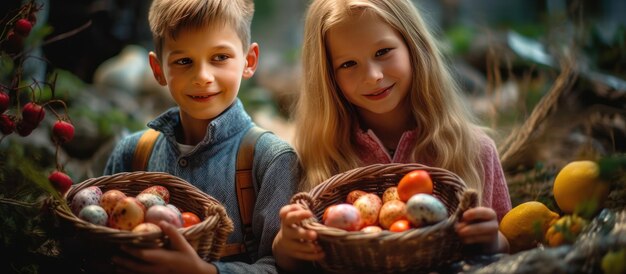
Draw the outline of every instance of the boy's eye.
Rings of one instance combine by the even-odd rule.
[[[348,61],[344,63],[343,63],[338,67],[343,68],[348,68],[353,66],[356,65],[356,62],[352,61]]]
[[[192,62],[190,58],[181,58],[183,59],[179,59],[175,61],[175,64],[182,65],[186,65],[192,63]]]
[[[390,48],[386,48],[378,50],[375,54],[376,57],[381,56],[386,54],[393,49]]]
[[[228,55],[224,54],[218,54],[213,57],[213,61],[224,61],[230,58]]]

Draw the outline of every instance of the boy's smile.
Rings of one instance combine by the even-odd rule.
[[[258,55],[258,48],[257,44],[252,44],[248,52],[243,51],[242,41],[232,27],[227,24],[213,24],[209,26],[182,30],[176,37],[166,37],[163,42],[161,62],[157,62],[159,67],[153,70],[158,81],[163,85],[167,85],[172,97],[180,108],[182,122],[197,120],[210,120],[216,117],[229,107],[235,100],[238,94],[242,78],[247,79],[253,75],[255,66],[249,64],[250,52]],[[256,63],[256,55],[255,60],[250,63]],[[151,53],[151,58],[155,58]]]

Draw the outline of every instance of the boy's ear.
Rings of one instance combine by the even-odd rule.
[[[243,75],[243,79],[247,79],[251,78],[254,74],[256,70],[258,64],[259,52],[259,47],[257,43],[252,43],[249,47],[246,57],[246,64],[244,68]]]
[[[163,74],[163,72],[159,61],[158,58],[154,52],[150,52],[149,55],[149,63],[155,78],[160,85],[165,86],[167,83]]]

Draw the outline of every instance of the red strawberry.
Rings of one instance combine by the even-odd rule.
[[[10,101],[9,95],[3,92],[0,92],[0,113],[2,113],[8,109]]]
[[[63,195],[69,190],[73,183],[71,178],[66,174],[60,171],[56,170],[49,175],[48,179],[51,183],[53,187],[57,190]]]
[[[34,126],[33,129],[38,126],[40,122],[44,119],[45,115],[45,111],[42,106],[39,105],[33,102],[28,102],[24,107],[22,111],[22,117],[24,121]]]
[[[32,125],[32,124],[27,122],[23,120],[20,121],[19,120],[16,126],[16,130],[19,135],[23,137],[30,135],[30,134],[36,127],[36,125]]]
[[[11,118],[8,115],[2,114],[0,116],[0,132],[1,130],[2,134],[7,135],[11,134],[15,129],[15,124]]]
[[[74,136],[74,127],[72,124],[65,121],[60,120],[54,123],[52,131],[53,133],[53,137],[57,142],[62,143],[66,143],[72,140]]]
[[[32,25],[30,21],[26,19],[20,19],[15,23],[14,30],[15,32],[22,35],[23,36],[28,36],[32,28]]]

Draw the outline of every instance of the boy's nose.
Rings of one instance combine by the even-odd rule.
[[[383,79],[383,73],[381,68],[378,64],[370,62],[366,65],[364,73],[365,73],[365,82],[369,84],[375,84],[379,82],[379,81]]]
[[[203,86],[211,83],[215,80],[213,71],[211,69],[208,65],[200,65],[196,73],[194,79],[194,84],[199,85]]]

